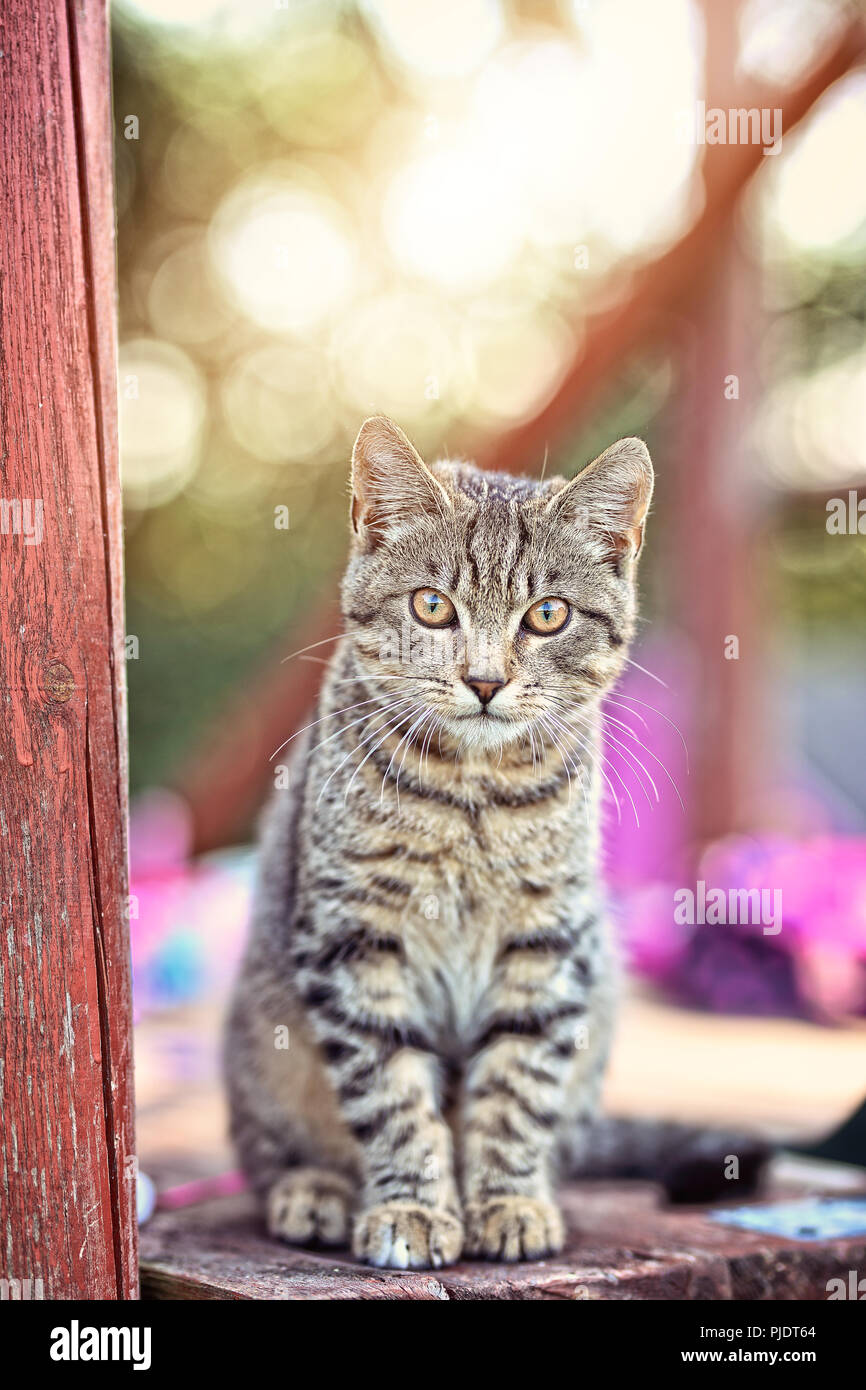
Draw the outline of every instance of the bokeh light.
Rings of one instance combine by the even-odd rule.
[[[785,381],[769,394],[759,418],[758,436],[771,473],[777,482],[792,488],[824,491],[833,487],[854,486],[866,480],[866,352],[866,348],[805,377],[795,376]]]
[[[367,413],[389,412],[413,435],[423,453],[482,449],[544,407],[569,372],[594,316],[627,299],[633,270],[674,245],[703,206],[702,150],[683,136],[683,119],[703,96],[703,9],[693,0],[563,0],[541,7],[493,0],[269,0],[117,0],[114,42],[122,346],[120,392],[130,600],[137,624],[149,606],[195,635],[212,683],[228,683],[241,625],[251,653],[291,621],[317,574],[344,543],[344,491],[352,438]],[[866,197],[855,154],[866,141],[866,73],[857,69],[831,89],[753,181],[737,226],[747,254],[759,260],[767,328],[759,334],[764,397],[754,434],[764,470],[781,490],[816,490],[864,476],[862,395]],[[739,14],[739,82],[789,83],[842,20],[839,0],[746,0]],[[619,370],[610,415],[552,465],[569,471],[613,430],[644,431],[681,386],[661,346]],[[274,530],[277,505],[291,506],[290,531]],[[129,139],[128,115],[141,126]]]
[[[845,21],[844,7],[835,0],[745,0],[738,15],[739,43],[738,67],[741,73],[753,75],[778,86],[802,76],[813,62],[816,53]]]
[[[561,318],[551,313],[541,316],[527,312],[526,304],[497,305],[499,311],[477,316],[467,331],[474,349],[477,384],[474,409],[479,419],[490,422],[516,422],[539,410],[550,397],[574,351],[575,337]]]
[[[344,398],[358,416],[382,411],[415,422],[443,405],[452,413],[462,407],[474,384],[470,364],[461,351],[458,332],[459,323],[444,304],[420,292],[395,292],[370,298],[356,305],[342,323],[334,339],[334,355]]]
[[[148,314],[154,332],[162,338],[186,345],[205,345],[228,330],[233,317],[216,293],[213,277],[210,272],[206,243],[201,235],[194,231],[177,236],[156,270],[150,283],[147,299]]]
[[[345,299],[355,272],[355,249],[343,225],[338,207],[292,179],[291,175],[275,169],[243,180],[222,202],[211,224],[210,237],[214,263],[233,302],[258,325],[274,332],[300,332],[315,327]]]
[[[275,6],[249,4],[244,0],[124,0],[124,8],[157,25],[196,31],[212,30],[225,37],[236,39],[253,35],[272,19]],[[313,8],[309,0],[291,0],[301,8],[306,4],[308,8]]]
[[[404,269],[455,290],[477,289],[501,276],[520,247],[520,231],[518,191],[509,180],[507,169],[498,164],[486,147],[465,143],[427,154],[397,174],[385,198],[384,217],[389,242],[397,260]]]
[[[302,461],[316,456],[330,443],[335,431],[334,402],[330,387],[327,359],[296,347],[273,344],[258,348],[238,360],[228,372],[222,386],[223,407],[232,433],[239,444],[258,458],[270,461]]]
[[[862,174],[862,152],[866,145],[866,73],[859,71],[837,83],[821,102],[820,117],[790,137],[784,159],[778,161],[778,168],[770,170],[772,209],[771,216],[775,228],[788,242],[805,251],[827,250],[862,232],[866,218],[866,181]]]
[[[119,386],[122,481],[127,504],[136,510],[162,505],[178,494],[196,472],[205,417],[205,398],[202,377],[192,360],[175,345],[155,339],[134,339],[121,345],[119,356]]]
[[[426,0],[364,0],[362,8],[387,50],[398,62],[423,75],[440,78],[465,76],[475,70],[494,48],[504,31],[502,8],[498,0],[438,0],[435,5]]]

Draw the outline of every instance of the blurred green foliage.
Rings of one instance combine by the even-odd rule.
[[[621,252],[599,231],[587,234],[593,273],[576,277],[568,239],[524,243],[511,277],[468,294],[432,289],[414,269],[396,265],[381,224],[386,174],[410,156],[425,128],[437,138],[430,85],[397,70],[356,5],[306,1],[239,36],[217,30],[162,29],[123,9],[115,11],[114,55],[121,357],[120,379],[127,515],[128,631],[139,639],[139,659],[128,662],[133,789],[171,779],[224,701],[270,653],[286,656],[330,592],[346,546],[347,468],[352,439],[363,415],[382,408],[396,414],[426,451],[463,445],[526,417],[548,394],[594,296],[616,290]],[[764,270],[769,329],[762,352],[767,386],[803,378],[865,351],[866,245],[861,237],[811,253],[775,245]],[[824,498],[837,480],[826,476],[808,497],[787,475],[771,554],[781,612],[789,623],[841,628],[866,621],[863,538],[830,538],[824,527]],[[676,364],[661,351],[625,360],[590,422],[548,461],[548,472],[572,473],[622,433],[642,434],[655,452],[666,444],[665,408],[678,395]],[[257,171],[286,191],[278,213],[308,237],[309,272],[289,254],[287,268],[309,321],[276,329],[268,305],[268,280],[255,279],[258,240],[243,242],[245,223],[231,224],[233,197]],[[515,35],[564,24],[562,5],[508,9]],[[665,603],[652,546],[644,570],[650,610]],[[350,312],[344,313],[335,285],[341,273],[356,276]],[[459,112],[465,88],[452,82],[445,100]],[[288,530],[274,524],[281,508],[288,508]],[[364,248],[361,264],[349,264],[354,244]],[[425,361],[424,334],[440,356]],[[237,245],[246,248],[240,270],[232,259]],[[582,36],[572,28],[568,39],[579,52]],[[786,454],[776,435],[768,448]]]

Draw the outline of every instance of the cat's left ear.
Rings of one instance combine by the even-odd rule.
[[[355,534],[370,549],[375,548],[390,529],[420,513],[451,508],[448,494],[424,463],[417,451],[402,430],[384,415],[366,419],[360,430],[353,449],[351,521]]]
[[[612,559],[619,560],[627,556],[636,557],[642,548],[646,520],[653,492],[654,474],[648,449],[642,440],[631,436],[614,443],[552,497],[547,508],[587,528],[606,543]]]

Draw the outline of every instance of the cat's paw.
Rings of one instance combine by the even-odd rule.
[[[315,1244],[338,1246],[348,1244],[349,1212],[354,1194],[351,1183],[340,1174],[326,1169],[309,1167],[288,1170],[272,1185],[267,1200],[267,1226],[270,1234],[291,1243],[306,1245]]]
[[[562,1250],[565,1234],[562,1216],[554,1203],[546,1199],[515,1195],[467,1204],[464,1214],[466,1225],[464,1252],[465,1256],[508,1261],[537,1259]]]
[[[371,1207],[359,1213],[354,1226],[352,1246],[355,1256],[375,1266],[402,1269],[438,1268],[455,1262],[460,1256],[463,1240],[463,1228],[456,1216],[443,1208],[430,1208],[411,1201],[396,1201]]]

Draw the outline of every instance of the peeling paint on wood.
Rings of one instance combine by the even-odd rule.
[[[5,231],[0,248],[0,626],[0,770],[3,810],[0,826],[0,1178],[0,1278],[43,1281],[45,1297],[127,1298],[137,1292],[130,982],[126,924],[126,766],[119,491],[116,447],[114,258],[107,14],[103,2],[6,0],[0,13],[0,205]]]

